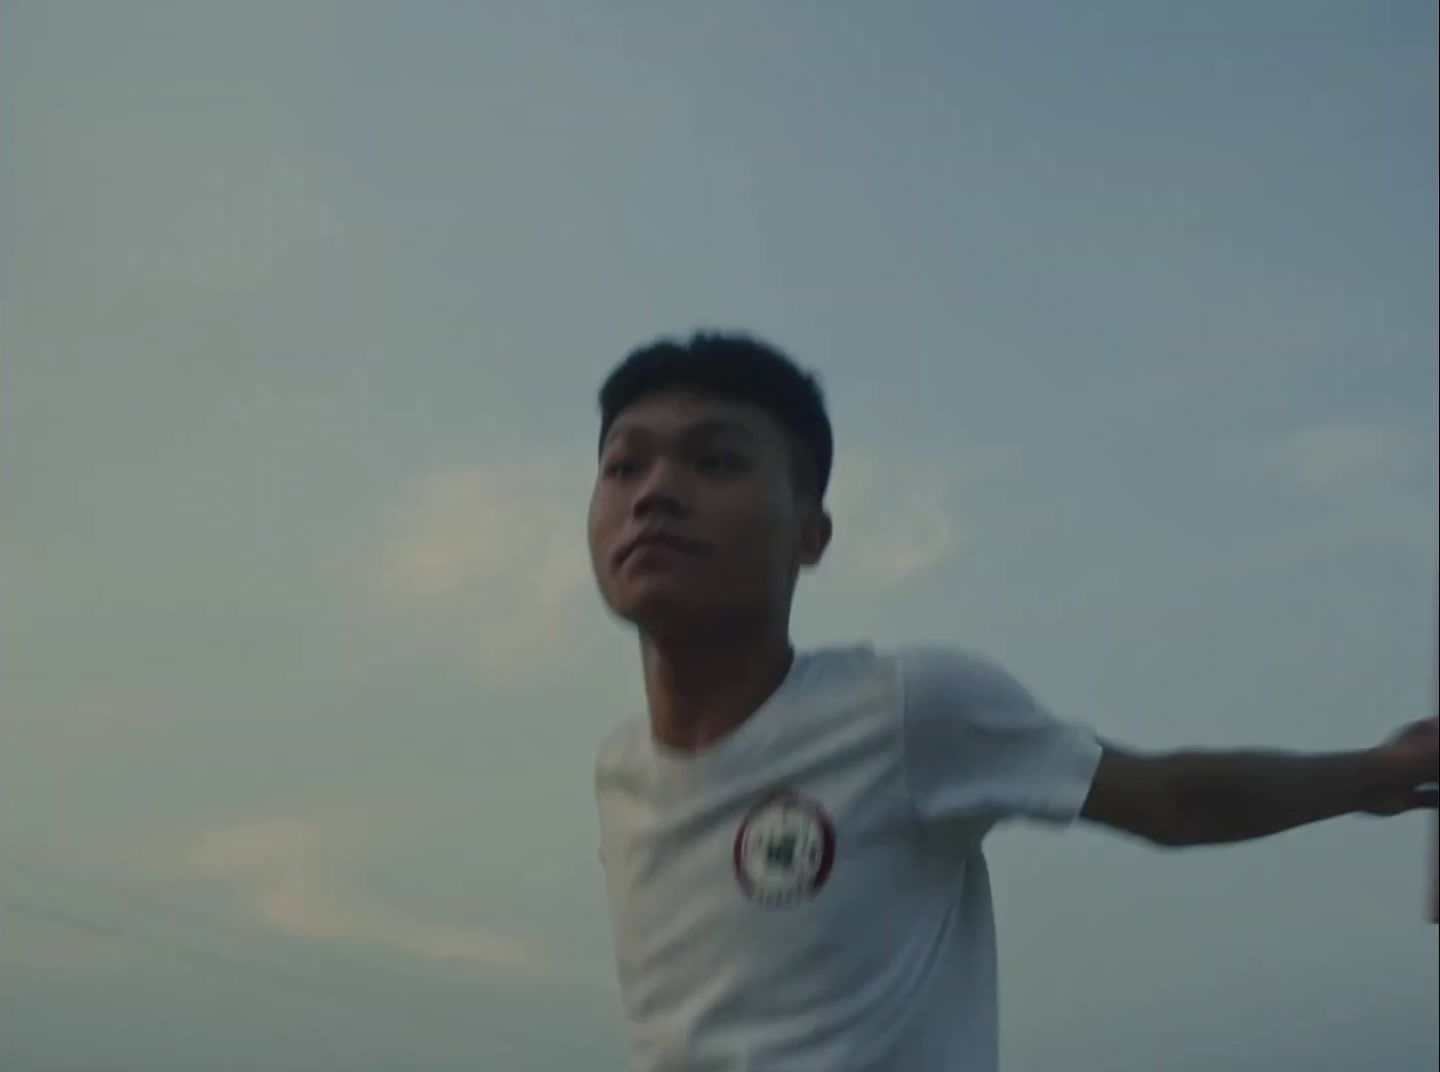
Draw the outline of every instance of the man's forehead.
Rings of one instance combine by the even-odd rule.
[[[637,400],[615,419],[606,436],[607,440],[636,435],[685,436],[734,434],[751,437],[764,434],[761,430],[767,422],[768,415],[758,407],[742,402],[690,394],[668,393]]]

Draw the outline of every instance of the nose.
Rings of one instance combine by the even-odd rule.
[[[687,497],[681,467],[664,458],[654,460],[637,491],[632,504],[632,514],[638,520],[658,514],[662,516],[683,517],[688,514]]]

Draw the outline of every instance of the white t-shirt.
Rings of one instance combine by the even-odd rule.
[[[1078,817],[1102,750],[1092,731],[1053,718],[1006,671],[972,651],[931,647],[882,652],[864,645],[797,654],[785,681],[752,717],[710,749],[686,755],[657,744],[643,718],[617,730],[602,746],[596,772],[603,863],[634,1066],[638,1072],[993,1072],[997,1066],[996,952],[990,888],[981,842],[996,821],[1015,816],[1063,825]]]

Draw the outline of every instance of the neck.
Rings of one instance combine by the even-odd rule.
[[[646,693],[653,736],[661,744],[680,751],[699,751],[712,745],[744,723],[784,681],[795,656],[784,624],[778,628],[745,637],[693,639],[661,639],[641,633],[641,650]]]

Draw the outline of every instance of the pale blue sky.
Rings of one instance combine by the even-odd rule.
[[[1431,3],[760,4],[580,3],[11,3],[0,4],[0,502],[3,506],[0,1063],[8,1072],[620,1070],[621,1026],[596,849],[589,765],[600,735],[642,704],[634,641],[600,611],[582,543],[600,378],[636,343],[705,326],[756,331],[823,376],[837,431],[834,556],[801,587],[796,641],[960,642],[997,656],[1055,710],[1138,746],[1364,747],[1431,708],[1437,545],[1437,27]],[[1440,981],[1434,930],[1421,925],[1423,822],[1341,821],[1254,845],[1165,855],[1092,832],[1003,831],[991,841],[1000,917],[1004,1051],[1009,1072],[1223,1072],[1435,1069]]]

